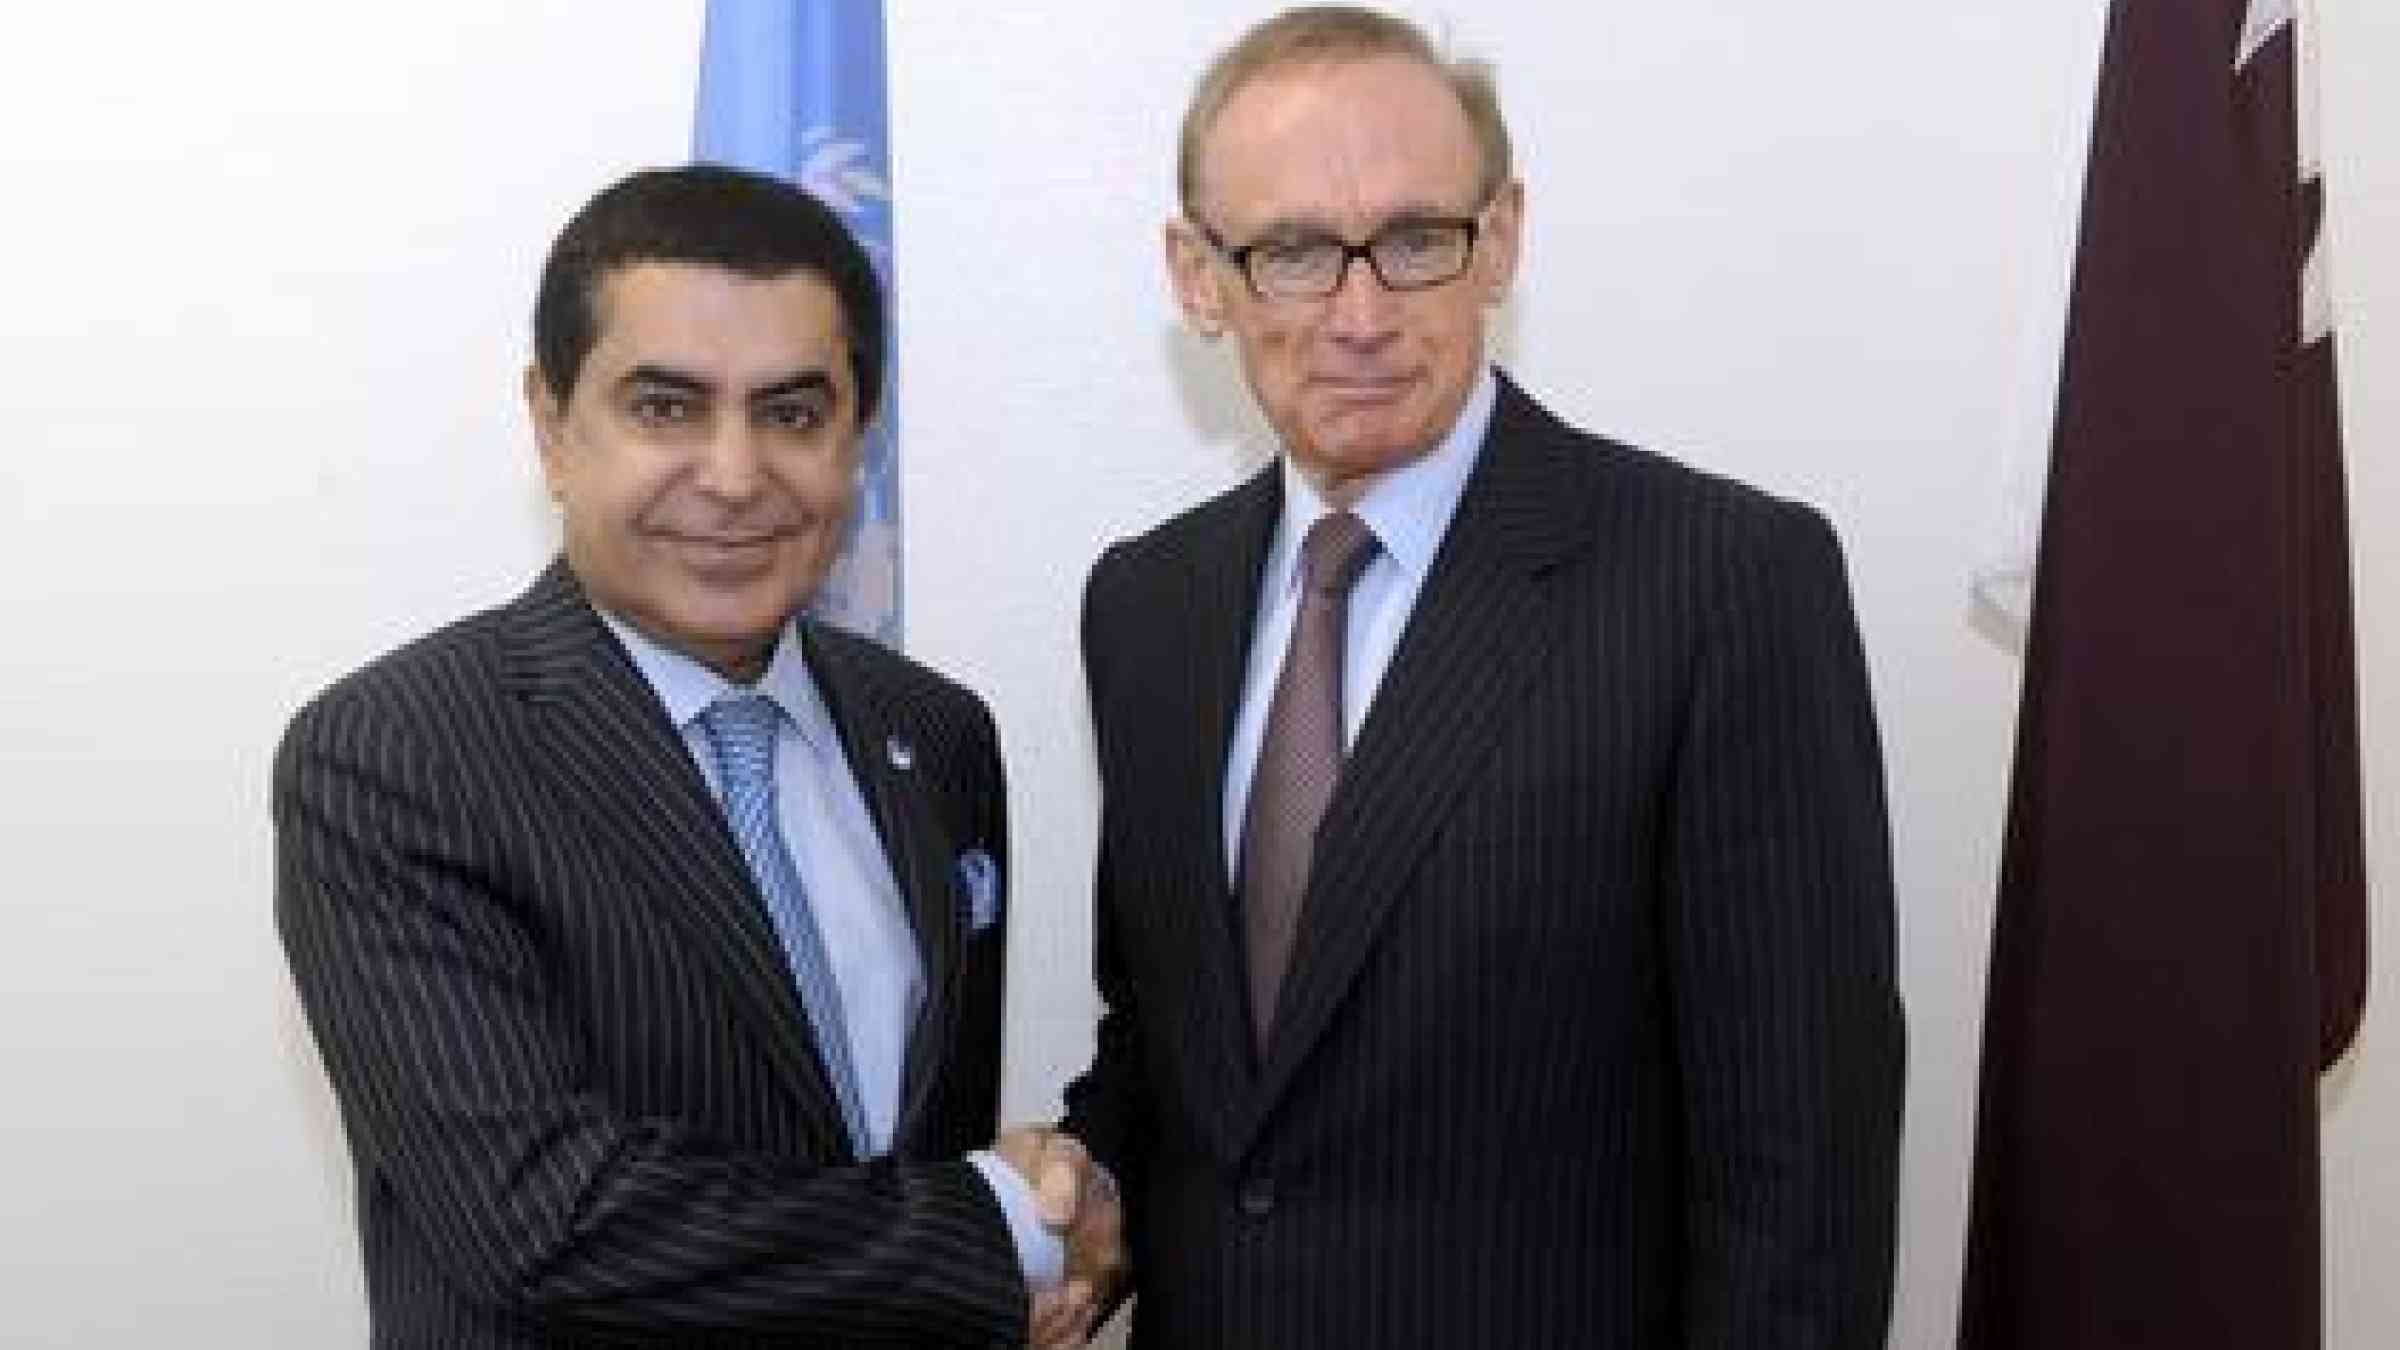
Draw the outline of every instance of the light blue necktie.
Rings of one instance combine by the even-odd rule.
[[[840,991],[801,878],[780,828],[775,775],[775,744],[782,711],[772,699],[755,693],[726,695],[703,710],[701,720],[715,754],[730,829],[765,899],[790,965],[853,1144],[862,1158],[868,1149],[865,1123]]]

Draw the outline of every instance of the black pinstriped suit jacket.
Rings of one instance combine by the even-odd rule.
[[[276,761],[277,919],[302,1000],[341,1106],[354,1158],[374,1344],[379,1346],[756,1345],[859,1346],[1015,1343],[1022,1335],[1026,1297],[1002,1214],[962,1154],[992,1138],[996,1112],[1003,927],[970,932],[955,867],[960,851],[980,847],[1005,864],[1004,790],[991,720],[975,696],[900,657],[831,629],[804,626],[805,650],[909,903],[926,971],[925,1011],[910,1043],[895,1156],[856,1163],[771,923],[715,803],[653,693],[560,563],[520,598],[401,649],[337,684],[296,717]]]
[[[1129,1200],[1137,1347],[1737,1347],[1784,1350],[1879,1347],[1888,1321],[1903,1061],[1880,752],[1838,545],[1816,513],[1567,428],[1503,379],[1489,436],[1326,814],[1270,1047],[1254,1055],[1220,816],[1227,750],[1281,485],[1274,470],[1103,556],[1087,587],[1084,638],[1104,797],[1096,940],[1104,1013],[1094,1065],[1069,1091],[1070,1124],[1119,1175]]]

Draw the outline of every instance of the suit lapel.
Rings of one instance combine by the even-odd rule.
[[[1179,810],[1188,823],[1174,834],[1195,844],[1185,863],[1194,905],[1176,915],[1184,927],[1185,949],[1195,954],[1196,980],[1186,1012],[1184,1043],[1196,1051],[1182,1060],[1203,1070],[1189,1100],[1217,1103],[1220,1132],[1229,1136],[1257,1073],[1241,942],[1224,852],[1224,795],[1229,744],[1243,689],[1259,599],[1260,577],[1283,503],[1280,467],[1272,463],[1234,492],[1219,523],[1193,552],[1182,611],[1169,617],[1178,630],[1164,650],[1184,650],[1191,684],[1185,706],[1194,720],[1194,762],[1169,768],[1161,780],[1187,795]]]
[[[654,693],[591,607],[564,563],[554,563],[511,609],[504,637],[503,681],[523,699],[533,728],[528,750],[563,801],[612,854],[628,879],[628,903],[644,904],[717,970],[730,999],[783,1070],[777,1077],[794,1091],[824,1150],[848,1153],[851,1147],[807,1018],[760,897],[716,804]]]
[[[1311,876],[1265,1062],[1235,1143],[1244,1147],[1326,1027],[1355,979],[1417,862],[1484,761],[1528,674],[1537,667],[1556,628],[1549,611],[1557,601],[1547,577],[1558,562],[1589,543],[1589,495],[1575,487],[1574,444],[1562,429],[1503,377],[1490,430],[1320,827]]]
[[[917,940],[924,976],[924,999],[910,1033],[894,1136],[895,1149],[908,1139],[934,1082],[938,1080],[946,1047],[954,1044],[962,918],[954,884],[951,844],[934,813],[916,759],[919,751],[911,725],[872,662],[858,660],[854,649],[826,640],[811,622],[801,628],[808,664],[840,735],[845,758],[872,817]]]

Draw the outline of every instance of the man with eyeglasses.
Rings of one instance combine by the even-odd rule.
[[[1094,1063],[1069,1089],[1066,1125],[1120,1184],[1131,1247],[1136,1347],[1880,1347],[1891,1289],[1902,1054],[1880,748],[1838,544],[1816,512],[1568,427],[1486,362],[1484,321],[1516,272],[1524,206],[1489,70],[1442,57],[1412,25],[1360,8],[1289,10],[1249,31],[1204,73],[1185,118],[1167,257],[1177,300],[1200,333],[1230,337],[1283,454],[1252,480],[1104,554],[1088,581],[1083,634],[1104,801],[1095,915],[1103,1011]]]

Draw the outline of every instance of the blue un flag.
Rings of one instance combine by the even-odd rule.
[[[708,0],[693,139],[693,158],[766,172],[797,182],[841,214],[875,260],[888,296],[893,286],[884,18],[882,0]],[[897,453],[897,381],[889,376],[883,409],[865,443],[857,525],[815,605],[821,617],[898,647],[902,633],[900,511]]]

